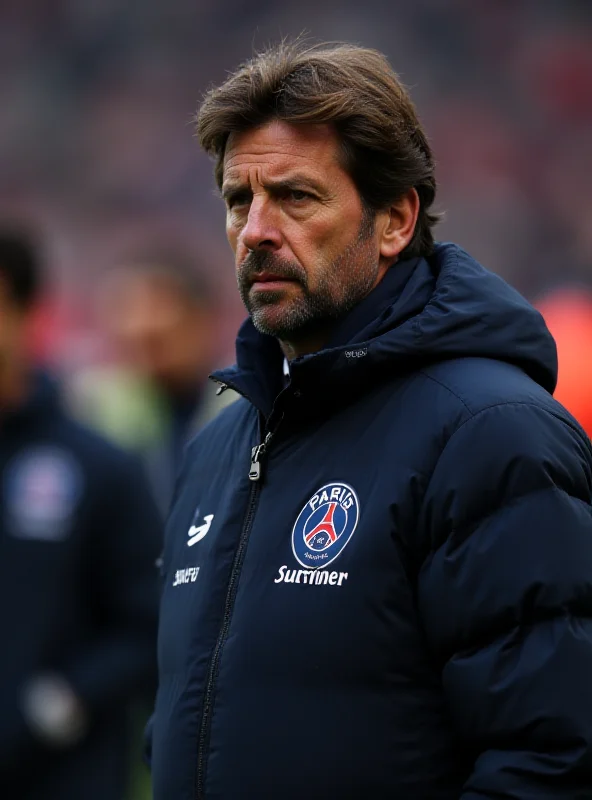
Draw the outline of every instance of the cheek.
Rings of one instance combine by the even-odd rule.
[[[226,218],[226,235],[229,243],[233,252],[236,253],[238,242],[240,230],[236,223],[236,221],[229,213]]]
[[[343,237],[343,233],[339,233],[338,223],[328,225],[323,221],[308,221],[304,224],[288,226],[285,231],[284,238],[285,244],[299,263],[309,271],[314,273],[321,269],[323,264],[331,260],[333,251],[338,249],[337,241]]]
[[[293,249],[298,260],[304,267],[308,274],[311,287],[321,281],[344,249],[344,231],[333,228],[329,230],[317,230],[295,242]]]

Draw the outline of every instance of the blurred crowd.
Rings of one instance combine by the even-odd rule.
[[[385,52],[414,97],[436,153],[439,187],[437,209],[446,213],[437,238],[454,240],[540,305],[560,346],[559,396],[592,432],[592,375],[584,355],[592,350],[592,4],[587,0],[390,0],[301,1],[287,7],[267,1],[147,0],[137,4],[113,0],[2,0],[0,7],[0,229],[34,230],[46,276],[44,300],[36,309],[26,336],[37,359],[47,363],[63,378],[65,401],[73,414],[125,449],[138,452],[164,518],[184,441],[229,398],[218,398],[207,384],[208,372],[231,359],[235,332],[243,313],[235,290],[231,255],[224,238],[223,206],[215,195],[211,166],[193,139],[192,118],[203,91],[256,49],[284,35],[359,42]]]
[[[439,238],[456,240],[532,298],[561,282],[590,283],[592,194],[588,179],[592,166],[592,5],[586,0],[443,0],[344,2],[303,0],[289,8],[262,0],[255,3],[182,0],[122,3],[117,0],[2,0],[0,34],[0,215],[29,216],[43,229],[55,278],[58,321],[50,347],[67,368],[99,356],[90,290],[109,265],[138,245],[145,249],[149,239],[171,239],[199,258],[199,267],[215,279],[222,299],[221,356],[227,359],[241,311],[233,292],[230,255],[223,237],[222,207],[214,197],[210,166],[193,139],[192,116],[203,91],[256,48],[281,36],[308,32],[312,38],[355,40],[385,51],[414,96],[434,146],[438,163],[439,207],[447,213]]]

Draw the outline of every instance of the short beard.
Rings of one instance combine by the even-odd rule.
[[[310,291],[307,273],[299,264],[283,259],[268,251],[251,251],[241,264],[238,273],[238,284],[241,297],[257,331],[287,342],[295,342],[306,339],[332,326],[362,300],[374,288],[379,270],[379,263],[374,254],[369,253],[368,245],[374,230],[374,218],[370,211],[365,211],[356,239],[335,259],[318,272],[314,291]],[[268,313],[268,308],[282,301],[283,291],[266,292],[254,301],[250,293],[254,276],[262,272],[269,272],[278,277],[299,283],[301,294],[286,304],[285,308],[275,316]]]

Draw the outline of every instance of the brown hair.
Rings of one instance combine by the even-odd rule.
[[[294,124],[331,124],[341,139],[345,167],[356,185],[365,207],[374,212],[386,208],[412,188],[416,189],[421,203],[414,236],[402,256],[430,255],[434,244],[432,229],[440,216],[429,211],[435,197],[434,158],[412,101],[390,66],[385,56],[374,50],[347,44],[309,46],[297,41],[281,43],[257,55],[242,65],[221,85],[210,90],[205,96],[197,115],[197,133],[200,144],[216,160],[215,175],[219,188],[222,183],[225,148],[230,133],[247,131],[276,118]]]

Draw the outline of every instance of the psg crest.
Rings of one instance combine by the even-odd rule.
[[[359,517],[359,502],[355,491],[345,483],[335,482],[321,487],[310,499],[299,514],[292,532],[292,546],[295,557],[300,564],[308,569],[324,568],[338,557],[351,538],[357,526]]]

